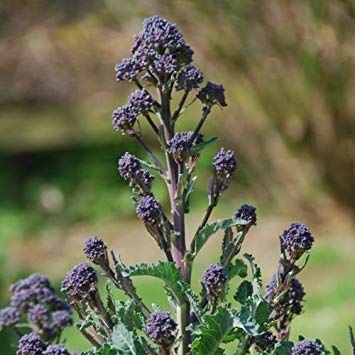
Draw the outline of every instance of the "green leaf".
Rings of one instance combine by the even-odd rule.
[[[259,325],[261,326],[265,324],[269,319],[270,313],[270,308],[269,304],[266,300],[262,299],[259,299],[259,300],[256,307],[254,318]]]
[[[167,288],[179,303],[183,303],[185,299],[184,296],[185,289],[180,271],[173,262],[165,262],[159,261],[158,264],[147,264],[145,263],[127,267],[121,272],[124,277],[139,276],[150,276],[158,278],[162,280],[165,284]]]
[[[192,354],[197,355],[211,355],[218,354],[218,350],[220,345],[227,334],[233,329],[234,323],[234,317],[231,310],[226,307],[219,307],[216,313],[212,315],[208,314],[203,317],[203,323],[197,327],[197,335],[194,340],[191,346]]]
[[[238,302],[242,304],[245,304],[247,300],[253,293],[253,287],[251,283],[249,281],[245,280],[239,285],[239,286],[237,291],[233,298]]]
[[[134,342],[136,349],[136,355],[156,354],[158,354],[160,350],[155,347],[156,346],[152,347],[143,336],[139,336],[137,335],[135,336],[134,337]]]
[[[235,317],[234,324],[235,327],[239,328],[244,330],[244,332],[251,336],[255,336],[259,334],[259,327],[256,325],[252,315],[251,309],[250,309],[249,305],[243,305],[237,316]]]
[[[334,345],[332,345],[332,350],[334,355],[341,355],[341,353],[339,349]]]
[[[224,235],[222,243],[222,254],[223,256],[226,252],[227,246],[230,245],[231,242],[233,238],[233,232],[231,227],[227,228],[226,228],[224,232]]]
[[[135,355],[136,353],[136,349],[135,347],[132,333],[128,331],[126,327],[122,324],[118,324],[114,326],[111,337],[112,347],[116,350],[117,350],[120,355]]]
[[[191,152],[195,154],[199,152],[208,146],[212,144],[217,140],[218,140],[218,137],[213,137],[209,139],[208,140],[201,143],[195,146],[191,149]]]
[[[255,262],[255,258],[250,254],[245,253],[244,256],[249,262],[251,267],[253,280],[253,284],[254,294],[259,295],[261,294],[262,286],[262,280],[261,271],[259,267]]]
[[[292,353],[292,351],[293,343],[289,341],[285,340],[283,340],[276,344],[275,349],[275,355],[291,355]]]
[[[233,218],[229,218],[231,219],[227,219],[219,220],[211,224],[208,224],[196,235],[195,240],[195,249],[192,253],[196,256],[201,249],[209,239],[209,238],[217,232],[221,230],[224,230],[233,226],[237,224],[237,219]]]
[[[196,185],[197,176],[193,176],[195,177],[192,177],[187,186],[185,192],[185,199],[184,203],[185,213],[187,213],[189,212],[190,198],[191,193],[194,191],[195,183]]]
[[[101,349],[93,349],[82,353],[82,355],[118,355],[119,353],[108,344],[104,344],[99,348]]]
[[[247,276],[247,266],[244,262],[244,261],[240,259],[236,259],[234,263],[232,261],[226,268],[226,274],[227,278],[229,281],[233,279],[234,277],[239,276],[239,277],[244,278]]]
[[[136,329],[143,330],[144,328],[144,319],[142,315],[138,310],[136,305],[133,301],[129,300],[125,301],[127,302],[119,301],[121,302],[116,302],[117,316],[120,322],[123,323],[128,330],[131,331],[138,330]]]

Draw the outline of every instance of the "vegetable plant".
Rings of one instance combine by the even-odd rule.
[[[252,255],[242,252],[243,242],[251,228],[255,228],[257,220],[256,208],[248,203],[240,206],[233,215],[224,219],[212,220],[212,214],[228,188],[238,167],[234,151],[222,147],[211,160],[211,175],[207,189],[206,209],[196,230],[189,236],[186,232],[187,217],[192,207],[190,199],[198,180],[197,170],[200,157],[217,138],[203,135],[204,124],[214,110],[225,108],[227,104],[223,85],[204,80],[202,72],[193,64],[193,51],[187,44],[177,26],[157,15],[144,20],[141,32],[135,37],[130,57],[122,60],[115,68],[117,80],[129,82],[136,90],[129,96],[127,104],[114,110],[112,117],[114,130],[129,137],[141,147],[147,159],[142,159],[128,152],[118,159],[118,172],[132,190],[132,198],[138,218],[161,251],[162,260],[154,264],[125,265],[116,252],[110,249],[99,236],[90,236],[82,249],[88,261],[76,265],[68,272],[61,285],[61,289],[66,295],[67,303],[56,294],[46,276],[35,274],[12,285],[10,306],[0,311],[0,329],[11,326],[20,335],[17,355],[54,354],[70,354],[61,341],[62,330],[73,324],[72,311],[78,314],[78,330],[93,347],[82,354],[88,355],[141,354],[189,354],[202,355],[232,353],[239,355],[247,354],[312,355],[329,353],[320,341],[301,338],[295,344],[290,340],[291,322],[302,312],[305,293],[298,276],[306,265],[314,239],[308,227],[300,222],[293,223],[280,234],[280,258],[271,281],[263,289],[261,271]],[[198,291],[191,286],[191,279],[196,258],[203,250],[206,243],[218,232],[225,234],[215,263],[209,266],[200,277],[202,287]],[[146,304],[133,282],[138,275],[161,279],[171,308],[163,309],[158,305]],[[178,130],[183,114],[192,104],[201,106],[201,116],[192,123],[189,131]],[[153,191],[153,184],[164,184],[169,198],[168,207],[159,202]],[[158,143],[159,149],[153,149],[146,139],[146,128]],[[113,287],[123,291],[125,298],[119,299],[112,294]],[[106,281],[105,289],[98,288],[99,272]],[[340,353],[333,347],[334,354]]]

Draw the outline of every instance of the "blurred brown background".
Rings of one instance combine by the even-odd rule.
[[[115,134],[111,127],[111,111],[124,102],[133,85],[115,82],[113,66],[129,53],[133,35],[139,31],[144,17],[159,14],[178,24],[188,42],[195,50],[195,63],[205,72],[205,78],[225,84],[228,106],[223,111],[216,109],[208,122],[207,132],[221,136],[219,144],[236,149],[240,167],[232,188],[217,214],[231,213],[244,201],[254,202],[259,211],[258,231],[249,246],[265,269],[265,280],[270,276],[277,260],[277,236],[293,219],[302,219],[310,225],[317,238],[317,244],[304,280],[308,296],[306,313],[297,320],[296,331],[305,335],[324,337],[328,344],[337,342],[345,350],[348,345],[346,325],[355,321],[355,290],[349,274],[354,268],[355,156],[355,3],[351,0],[254,1],[250,0],[138,1],[5,0],[0,3],[0,236],[1,300],[7,302],[7,285],[20,275],[45,269],[59,282],[67,267],[81,258],[81,243],[88,233],[100,234],[122,250],[122,256],[131,262],[142,261],[146,256],[135,254],[135,238],[147,239],[141,226],[136,225],[127,186],[116,174],[116,160],[124,151],[141,152],[129,139]],[[194,199],[197,210],[190,223],[196,223],[205,204],[205,186],[203,178]],[[211,158],[218,147],[212,147],[201,161],[201,178],[208,177]],[[191,108],[180,124],[189,128],[198,118],[198,110]]]

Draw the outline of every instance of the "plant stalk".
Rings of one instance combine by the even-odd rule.
[[[184,209],[183,196],[178,196],[178,182],[179,176],[178,165],[170,155],[166,152],[168,183],[168,189],[174,228],[174,234],[171,245],[173,258],[176,265],[180,270],[184,281],[190,283],[190,273],[184,262],[184,258],[186,251]],[[181,342],[179,346],[178,353],[180,355],[185,355],[187,352],[189,339],[187,339],[186,328],[189,323],[189,306],[185,303],[177,305],[176,318],[178,323],[179,335],[181,338]],[[171,123],[170,98],[171,88],[160,90],[162,112],[162,119],[164,127],[164,133],[166,141],[170,140],[174,134],[174,123]]]

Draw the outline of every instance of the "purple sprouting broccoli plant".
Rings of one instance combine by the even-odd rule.
[[[231,217],[211,222],[211,217],[220,200],[233,181],[238,165],[234,151],[222,147],[211,160],[211,175],[207,192],[208,202],[200,222],[194,231],[186,231],[186,219],[191,207],[190,198],[197,180],[198,162],[205,149],[216,141],[216,137],[206,138],[201,131],[212,110],[227,107],[224,85],[211,82],[204,83],[204,75],[193,63],[193,52],[176,25],[159,16],[144,19],[142,30],[134,39],[130,57],[123,59],[115,68],[117,81],[126,81],[135,87],[126,104],[113,110],[113,129],[140,145],[145,155],[145,160],[126,152],[118,161],[118,172],[132,190],[137,217],[161,250],[163,260],[155,264],[125,265],[99,236],[91,236],[85,242],[83,248],[84,255],[93,265],[81,263],[73,267],[63,280],[61,289],[66,295],[70,306],[56,295],[47,278],[37,273],[12,285],[10,306],[0,311],[0,328],[13,327],[21,336],[17,351],[18,355],[51,354],[69,354],[68,350],[59,344],[61,331],[72,324],[71,308],[77,312],[79,323],[76,327],[94,348],[82,354],[90,355],[109,354],[148,354],[205,355],[224,354],[225,343],[230,343],[234,354],[243,355],[252,353],[293,355],[326,353],[321,343],[302,339],[295,344],[290,339],[290,326],[293,319],[302,313],[305,291],[297,276],[306,264],[314,239],[308,227],[296,221],[280,235],[281,254],[275,274],[263,292],[261,271],[252,255],[246,253],[240,256],[244,240],[257,221],[256,207],[244,203]],[[218,260],[206,269],[202,276],[200,295],[191,282],[195,260],[207,242],[218,232],[223,232],[224,236]],[[151,276],[162,281],[171,307],[170,313],[157,306],[148,305],[132,281],[137,276]],[[201,107],[200,119],[190,122],[187,132],[177,130],[182,115],[192,103]],[[154,194],[152,187],[158,180],[166,187],[168,202],[160,202]],[[149,146],[143,127],[148,127],[159,144],[160,153]],[[17,324],[25,318],[33,333],[23,335]],[[99,287],[99,274],[106,278],[106,287]],[[119,289],[120,296],[115,298],[112,287]],[[156,290],[152,288],[147,292],[154,295]]]

